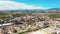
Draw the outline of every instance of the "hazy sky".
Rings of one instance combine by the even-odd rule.
[[[11,0],[13,1],[21,3],[25,3],[29,5],[41,6],[47,8],[60,8],[60,0]]]
[[[0,0],[0,9],[2,10],[3,9],[7,10],[7,9],[11,10],[9,9],[43,9],[56,8],[60,8],[60,0]],[[3,1],[3,2],[2,3],[2,1]]]

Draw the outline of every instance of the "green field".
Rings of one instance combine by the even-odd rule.
[[[45,16],[47,16],[51,18],[60,18],[60,14],[45,14]]]

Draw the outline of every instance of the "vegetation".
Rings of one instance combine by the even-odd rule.
[[[23,32],[19,33],[17,34],[26,34]]]
[[[27,31],[18,33],[19,34],[24,34],[30,32],[36,31],[40,29],[28,29]]]
[[[9,13],[11,14],[7,13],[0,13],[0,19],[5,20],[12,17],[8,16],[11,15],[13,16],[13,18],[22,16],[26,16],[25,12],[24,14],[19,14]]]
[[[44,15],[52,18],[60,18],[60,15],[58,14],[46,14]]]
[[[45,28],[49,27],[49,23],[44,23],[44,28]]]
[[[26,14],[14,14],[12,15],[15,19],[15,17],[26,16]]]

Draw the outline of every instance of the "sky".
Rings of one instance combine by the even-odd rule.
[[[13,0],[13,1],[21,3],[25,3],[29,5],[40,6],[44,7],[45,8],[60,8],[60,0]]]
[[[56,8],[60,8],[60,0],[0,0],[0,10],[5,9],[3,10],[7,10],[8,8],[8,10],[15,9],[45,9]]]

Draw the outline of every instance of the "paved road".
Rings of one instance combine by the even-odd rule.
[[[39,31],[41,30],[30,33],[32,34],[49,34],[43,31]]]

